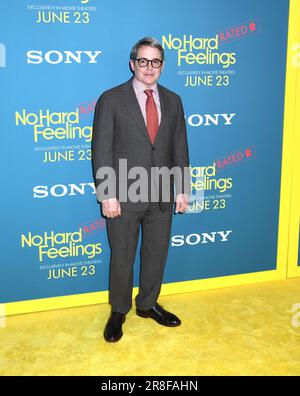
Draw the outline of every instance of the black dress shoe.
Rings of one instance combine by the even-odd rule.
[[[111,314],[104,331],[104,337],[107,342],[116,342],[120,340],[123,335],[122,329],[122,325],[125,321],[127,317],[123,314],[118,312],[111,312]]]
[[[145,311],[142,311],[138,309],[136,311],[137,315],[144,318],[151,318],[155,320],[158,323],[165,326],[171,327],[175,327],[181,325],[181,323],[180,319],[173,314],[164,310],[157,302],[156,305],[149,310]]]

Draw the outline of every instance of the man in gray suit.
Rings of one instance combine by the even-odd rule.
[[[127,82],[103,93],[96,104],[93,129],[92,154],[93,173],[97,190],[97,199],[102,205],[102,211],[106,219],[108,235],[111,250],[110,267],[109,298],[112,310],[104,332],[105,341],[116,342],[123,336],[122,328],[126,315],[132,307],[133,265],[137,246],[140,224],[142,228],[142,245],[140,255],[141,260],[139,293],[136,298],[136,312],[138,316],[153,319],[161,325],[172,327],[178,326],[182,323],[175,315],[163,309],[157,302],[161,287],[170,238],[174,199],[174,181],[176,188],[176,213],[184,213],[188,206],[188,196],[190,189],[188,172],[189,160],[185,121],[183,109],[180,97],[157,83],[164,66],[164,50],[158,41],[149,36],[137,42],[130,53],[130,66],[134,76]],[[157,169],[172,169],[176,170],[169,175],[167,182],[160,174],[154,183],[151,176],[158,174]],[[133,175],[137,176],[136,168],[144,170],[139,176],[148,175],[147,181],[137,187]],[[163,190],[170,191],[168,198]],[[113,175],[111,179],[108,170],[112,170]]]

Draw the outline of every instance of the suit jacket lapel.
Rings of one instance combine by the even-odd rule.
[[[151,144],[152,144],[150,139],[143,115],[141,111],[139,103],[136,97],[132,83],[132,77],[123,87],[123,89],[124,97],[122,98],[124,103],[128,109],[130,113],[134,118],[140,130],[144,135],[149,142]]]
[[[160,135],[163,128],[167,112],[167,103],[164,92],[163,91],[161,88],[161,87],[158,83],[158,89],[160,105],[161,113],[161,121],[158,130],[156,138],[154,143],[156,143]]]

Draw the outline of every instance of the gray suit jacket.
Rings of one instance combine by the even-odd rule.
[[[133,88],[132,79],[103,93],[97,101],[94,117],[92,147],[92,157],[93,173],[96,187],[106,179],[97,177],[97,172],[99,168],[106,166],[112,167],[116,172],[116,189],[110,191],[109,197],[119,197],[119,181],[124,182],[124,175],[120,175],[118,159],[126,158],[128,171],[135,166],[143,166],[150,175],[151,167],[166,167],[170,169],[175,166],[182,170],[189,165],[189,159],[185,120],[181,100],[178,95],[158,84],[158,89],[161,108],[161,121],[154,144],[150,140],[143,116]],[[190,182],[181,178],[182,186],[180,186],[179,176],[176,174],[169,179],[171,195],[171,202],[164,202],[160,193],[158,201],[162,210],[167,210],[174,201],[174,180],[176,187],[176,193],[190,193]],[[147,202],[121,202],[121,209],[140,210],[147,207]],[[127,180],[128,189],[136,180]],[[147,201],[150,199],[151,184],[149,190]],[[102,196],[97,194],[98,201],[102,201]]]

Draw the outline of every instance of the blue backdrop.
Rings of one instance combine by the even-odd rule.
[[[207,167],[204,192],[205,210],[199,211],[191,206],[188,214],[174,216],[171,242],[164,280],[167,283],[276,269],[278,221],[288,12],[289,0],[244,0],[242,5],[239,0],[202,0],[170,1],[152,0],[150,5],[138,4],[134,1],[61,0],[0,2],[1,153],[2,184],[1,206],[2,232],[0,295],[1,303],[108,290],[109,250],[104,220],[100,215],[93,185],[90,156],[91,129],[95,102],[102,92],[129,79],[131,75],[128,64],[131,46],[143,36],[153,36],[163,42],[166,54],[166,64],[160,83],[182,96],[186,116],[193,182],[201,167]],[[209,50],[200,47],[204,38],[217,38],[218,46]],[[201,192],[203,186],[194,183],[193,191]],[[134,282],[138,284],[138,253]]]

